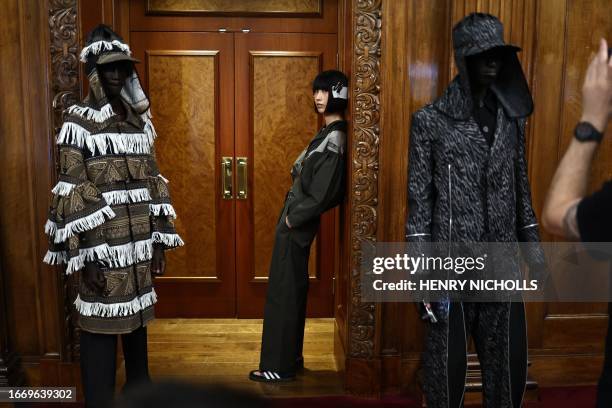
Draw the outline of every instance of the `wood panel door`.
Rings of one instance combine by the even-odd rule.
[[[176,228],[186,243],[184,247],[167,252],[167,271],[164,277],[156,278],[156,286],[159,296],[157,315],[161,317],[232,317],[236,315],[235,234],[235,203],[233,199],[223,199],[221,188],[221,158],[234,156],[234,51],[233,36],[218,33],[132,32],[130,41],[133,52],[142,62],[137,68],[151,100],[151,109],[158,136],[156,143],[157,160],[162,174],[170,180],[169,187],[177,214]]]
[[[236,234],[237,239],[236,254],[238,306],[238,317],[261,317],[265,301],[270,260],[274,241],[275,227],[287,192],[291,185],[290,169],[295,159],[316,133],[322,123],[313,108],[311,82],[321,70],[336,68],[337,54],[337,36],[333,34],[279,34],[237,33],[235,39],[236,158],[243,157],[247,160],[246,197],[237,200]],[[320,316],[333,316],[333,280],[335,232],[335,214],[333,210],[323,216],[318,237],[312,245],[309,270],[310,284],[307,315],[311,317]]]

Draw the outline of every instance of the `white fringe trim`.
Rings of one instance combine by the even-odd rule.
[[[57,230],[57,224],[54,222],[48,219],[45,225],[45,233],[50,236],[51,235],[55,235],[55,234]]]
[[[114,115],[114,112],[111,105],[107,103],[99,110],[89,107],[85,106],[85,107],[74,105],[68,108],[68,112],[72,114],[76,114],[81,117],[88,120],[92,120],[97,123],[101,123],[107,120]]]
[[[115,246],[110,246],[106,243],[94,247],[81,249],[79,251],[79,256],[74,257],[69,260],[66,272],[69,275],[85,267],[85,262],[100,260],[114,268],[127,267],[145,261],[152,259],[153,253],[153,239],[149,239],[121,245]]]
[[[98,55],[102,52],[112,50],[113,46],[117,46],[119,48],[128,55],[131,55],[131,51],[128,45],[117,40],[107,41],[102,40],[93,43],[83,48],[80,54],[80,61],[84,63],[87,62],[87,57],[91,54]]]
[[[89,248],[84,248],[79,250],[79,256],[85,261],[94,261],[99,259],[102,260],[108,258],[111,254],[109,245],[105,243],[103,244]]]
[[[98,302],[94,303],[83,301],[78,294],[74,303],[78,312],[84,316],[112,317],[125,316],[129,316],[134,314],[151,306],[157,302],[157,296],[154,290],[139,297],[135,297],[132,301],[120,303],[105,304]]]
[[[71,122],[64,122],[64,123],[56,139],[57,144],[68,144],[77,146],[81,148],[83,147],[85,139],[90,133],[85,129],[79,125],[75,123]],[[72,107],[67,110],[70,110],[75,107],[80,108],[74,104]]]
[[[51,265],[58,265],[63,264],[67,262],[67,253],[64,251],[52,251],[48,250],[44,257],[43,262],[48,264]]]
[[[77,219],[68,223],[62,228],[55,231],[54,243],[59,243],[64,241],[71,237],[76,233],[87,231],[97,227],[105,222],[105,217],[111,219],[115,217],[115,214],[108,205],[88,216]],[[50,231],[57,228],[57,225],[49,220],[46,224],[52,224],[45,227],[45,232]]]
[[[161,214],[172,217],[173,218],[177,218],[176,212],[175,211],[172,205],[170,204],[164,203],[166,204],[150,204],[150,211],[152,215],[156,216],[160,216],[160,214]]]
[[[101,154],[107,154],[107,151],[112,147],[112,153],[125,154],[149,154],[153,143],[153,137],[146,133],[123,134],[111,133],[100,133],[102,134],[88,135],[85,139],[85,143],[92,154],[95,154],[96,146]]]
[[[169,183],[169,180],[165,178],[162,174],[158,174],[157,177],[158,177],[167,184]]]
[[[72,273],[84,268],[85,264],[83,259],[80,255],[75,257],[74,257],[69,260],[66,272],[67,275],[71,275]]]
[[[144,131],[148,134],[151,139],[155,139],[157,136],[155,129],[151,120],[152,116],[149,108],[146,112],[141,115],[142,120],[145,122]]]
[[[53,189],[51,190],[53,194],[55,194],[61,196],[68,196],[76,186],[76,184],[66,182],[62,181],[59,181]]]
[[[141,188],[139,189],[135,189],[127,190],[129,195],[130,200],[133,202],[137,202],[148,201],[152,200],[148,189],[146,188]]]
[[[139,188],[141,189],[123,190],[118,190],[106,192],[102,193],[103,197],[109,205],[125,204],[129,202],[138,202],[149,201],[152,199],[149,192],[148,188]]]
[[[104,260],[114,268],[125,267],[133,265],[137,263],[152,259],[153,251],[153,239],[148,239],[115,246],[109,246],[109,256]]]
[[[129,198],[128,194],[126,190],[114,190],[116,191],[103,192],[102,194],[107,204],[111,205],[124,204],[128,202]]]
[[[157,231],[152,233],[152,238],[153,242],[160,243],[164,244],[171,247],[183,246],[184,242],[178,234],[174,234],[162,233]]]

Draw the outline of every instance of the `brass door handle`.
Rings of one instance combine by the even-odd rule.
[[[247,173],[247,166],[248,164],[247,157],[236,157],[237,177],[237,198],[241,200],[246,200],[248,196]]]
[[[222,182],[222,199],[229,200],[233,199],[232,177],[233,157],[222,157],[221,168],[222,176],[221,174]]]

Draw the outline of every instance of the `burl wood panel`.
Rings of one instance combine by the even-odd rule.
[[[48,129],[37,128],[32,121],[32,110],[46,102],[43,88],[32,90],[27,87],[28,81],[32,81],[37,71],[31,66],[21,64],[31,57],[34,50],[25,50],[19,45],[28,29],[22,18],[25,11],[15,2],[4,3],[0,15],[0,34],[2,41],[0,52],[0,91],[2,95],[0,99],[0,170],[2,177],[0,184],[0,199],[2,203],[0,230],[0,269],[4,276],[4,288],[6,298],[0,307],[7,306],[6,317],[8,325],[8,347],[14,347],[22,356],[41,355],[43,340],[41,306],[39,302],[41,273],[53,273],[43,266],[41,240],[43,236],[43,215],[37,212],[37,204],[48,204],[50,191],[35,191],[37,163],[46,164],[37,154],[50,151],[37,152],[33,150],[35,146],[41,148],[35,140],[45,140]],[[31,63],[42,63],[39,59],[30,59]],[[48,175],[40,173],[42,181]]]
[[[156,152],[161,173],[170,180],[170,192],[177,215],[176,229],[188,245],[167,253],[167,276],[216,277],[216,254],[217,250],[216,235],[216,163],[215,159],[216,139],[215,125],[216,75],[216,55],[186,55],[168,55],[150,54],[148,58],[149,89],[154,123],[157,131]]]
[[[147,11],[155,13],[245,13],[253,14],[260,13],[286,13],[290,14],[321,13],[321,0],[234,0],[230,1],[224,0],[147,0]]]
[[[318,73],[320,64],[318,56],[281,56],[253,55],[252,82],[254,166],[253,185],[254,231],[254,277],[267,277],[270,259],[274,242],[275,227],[287,192],[291,185],[290,170],[295,160],[316,133],[318,125],[317,116],[313,108],[311,82]],[[310,277],[316,276],[316,242],[312,244],[309,268]]]

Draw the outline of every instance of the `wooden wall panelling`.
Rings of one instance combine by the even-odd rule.
[[[346,246],[350,248],[350,290],[348,312],[348,337],[346,367],[346,387],[349,392],[357,394],[379,395],[381,366],[379,355],[379,333],[380,309],[373,303],[361,302],[361,283],[359,274],[361,257],[361,245],[368,242],[375,242],[378,218],[378,179],[380,120],[380,61],[381,21],[382,0],[354,1],[353,6],[353,30],[354,34],[351,84],[353,100],[352,115],[351,171],[348,187],[351,231]]]
[[[1,34],[3,45],[1,50],[0,87],[3,97],[0,103],[0,151],[3,180],[0,184],[0,199],[4,205],[0,222],[0,260],[4,284],[4,310],[8,331],[7,344],[21,355],[29,383],[39,378],[38,363],[40,358],[57,359],[60,352],[60,332],[56,275],[41,262],[46,250],[46,240],[43,233],[48,203],[53,164],[49,155],[51,140],[49,125],[48,69],[49,19],[48,8],[32,2],[16,1],[5,4],[0,10]]]
[[[407,153],[407,136],[399,130],[405,127],[408,120],[408,86],[409,56],[414,43],[408,34],[410,23],[411,2],[397,2],[385,1],[382,5],[382,14],[383,18],[381,46],[381,87],[380,98],[381,102],[379,154],[378,215],[377,241],[385,242],[403,240],[403,222],[392,215],[402,212],[406,195],[405,183],[400,180],[405,177],[399,169],[406,167]],[[392,393],[397,391],[401,385],[400,375],[401,371],[402,329],[405,319],[411,317],[403,315],[405,311],[403,303],[380,303],[380,330],[381,386],[388,392]]]
[[[338,0],[323,0],[323,12],[321,16],[316,18],[308,17],[269,17],[258,19],[250,17],[228,17],[220,16],[213,19],[200,15],[189,15],[178,17],[172,14],[162,15],[146,15],[145,0],[130,0],[130,26],[132,31],[218,31],[221,27],[231,31],[240,31],[247,28],[252,32],[286,32],[331,33],[337,32],[338,12]]]
[[[558,27],[555,37],[561,38],[564,48],[557,48],[555,55],[559,64],[551,69],[560,85],[550,91],[561,102],[536,119],[542,121],[543,131],[555,130],[556,156],[552,161],[556,166],[565,152],[572,138],[574,126],[579,121],[581,113],[581,88],[586,69],[602,37],[610,40],[612,36],[612,11],[608,1],[596,0],[585,2],[568,0],[564,2],[542,2],[540,15],[543,20],[555,12],[555,8],[562,8],[565,12],[562,32]],[[540,311],[541,331],[538,335],[541,349],[533,352],[538,356],[548,354],[554,350],[568,355],[585,354],[596,360],[601,359],[608,318],[607,305],[600,303],[548,303]],[[589,192],[598,189],[603,181],[612,178],[612,145],[604,142],[600,147],[593,166]],[[585,366],[578,366],[560,378],[565,381],[571,379],[574,374],[584,381],[589,378],[592,383],[599,377],[599,368],[585,373]],[[552,177],[552,172],[538,179],[537,190],[547,184]],[[550,360],[542,357],[542,361],[537,361],[538,365],[550,364]],[[537,84],[546,87],[545,83]],[[550,30],[546,35],[551,36]],[[536,65],[537,70],[542,68]],[[542,95],[538,90],[538,96]]]

